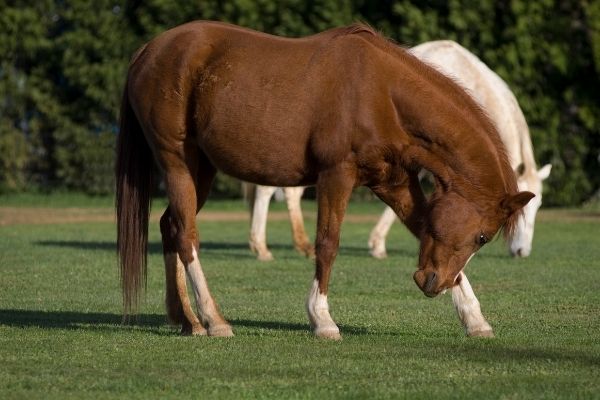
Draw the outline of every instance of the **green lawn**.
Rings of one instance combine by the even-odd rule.
[[[500,239],[488,246],[471,261],[467,273],[497,338],[491,339],[466,338],[453,309],[450,294],[428,300],[411,280],[416,265],[417,243],[400,225],[394,227],[388,242],[389,259],[380,262],[367,256],[366,242],[372,223],[344,223],[341,251],[333,271],[329,300],[333,316],[340,326],[344,339],[337,343],[312,338],[303,306],[313,275],[312,263],[293,252],[287,221],[269,222],[268,234],[275,261],[267,264],[256,261],[247,248],[247,222],[199,222],[203,242],[201,259],[212,290],[226,317],[233,323],[235,338],[182,337],[165,323],[163,266],[157,223],[151,225],[148,287],[139,318],[132,326],[121,326],[120,292],[116,262],[114,224],[107,222],[42,225],[30,224],[0,226],[0,398],[194,398],[307,398],[510,399],[533,398],[600,398],[600,225],[598,216],[571,218],[556,217],[556,212],[541,217],[538,224],[532,257],[520,261],[509,257]],[[383,207],[352,205],[351,212],[371,213]],[[306,220],[310,233],[314,231],[314,218]],[[219,210],[219,202],[210,207]]]

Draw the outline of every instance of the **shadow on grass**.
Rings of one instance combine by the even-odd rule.
[[[116,252],[116,242],[106,241],[55,240],[43,240],[34,242],[35,245],[62,248],[69,248],[81,250],[86,250],[107,251]],[[201,250],[217,253],[223,253],[231,256],[249,258],[255,258],[255,255],[251,253],[247,243],[233,242],[220,242],[202,241],[200,245]],[[368,252],[367,247],[347,246],[340,246],[339,254],[347,256],[360,257],[372,259]],[[158,242],[149,242],[147,251],[151,254],[162,254],[162,244]],[[389,253],[398,256],[409,257],[416,256],[417,252],[401,249],[395,249]],[[268,245],[271,250],[293,250],[292,244],[289,245],[276,243]],[[302,254],[297,257],[303,258]]]
[[[302,331],[310,333],[309,323],[291,323],[276,321],[259,321],[243,319],[230,319],[229,321],[234,327],[239,327],[259,329],[264,329],[276,331]],[[342,325],[338,326],[343,334],[360,335],[366,335],[371,334],[368,329],[361,327]]]
[[[124,329],[149,328],[163,326],[166,324],[166,316],[157,314],[144,314],[134,317],[126,324],[122,323],[123,319],[122,315],[107,313],[87,313],[68,311],[47,311],[4,309],[0,311],[0,325],[24,328],[31,327],[63,329],[83,329],[81,330],[93,329],[103,330],[110,329]]]
[[[63,248],[69,248],[83,250],[91,250],[116,252],[116,242],[104,241],[80,241],[76,240],[72,241],[64,240],[44,240],[34,242],[34,245]],[[248,244],[244,243],[209,242],[203,241],[201,244],[201,250],[216,252],[225,252],[229,255],[239,257],[255,258],[249,249]],[[148,242],[148,252],[151,254],[162,254],[162,244],[158,242]],[[248,250],[245,252],[231,252],[234,250]],[[285,246],[281,246],[283,249]]]
[[[133,330],[140,329],[162,335],[171,334],[163,329],[168,326],[166,315],[156,314],[143,314],[132,317],[126,324],[122,323],[122,315],[110,313],[86,313],[70,311],[46,311],[6,309],[0,311],[0,326],[8,326],[22,328],[34,327],[48,329],[99,330]],[[276,321],[261,321],[242,319],[229,319],[234,328],[239,327],[254,329],[261,329],[277,331],[300,331],[309,332],[309,324],[305,324]],[[365,335],[369,333],[365,328],[349,326],[340,326],[345,333],[356,335]],[[177,334],[177,330],[174,326],[172,334]]]
[[[437,339],[427,338],[419,339],[414,337],[410,339],[412,346],[404,348],[402,352],[421,354],[425,358],[458,357],[470,362],[485,363],[494,360],[501,363],[522,362],[571,362],[593,367],[600,367],[600,358],[588,352],[572,350],[549,349],[526,344],[512,345],[501,343],[494,339],[470,339],[466,342],[456,343],[453,339],[443,338]],[[138,330],[163,336],[178,336],[178,331],[174,328],[170,330],[166,329],[166,316],[158,314],[144,314],[137,317],[128,325],[121,324],[121,315],[109,313],[86,313],[67,311],[46,311],[3,309],[0,313],[0,325],[21,328],[39,328],[106,331],[125,331]],[[264,329],[276,331],[292,331],[309,332],[308,324],[273,321],[259,321],[243,319],[231,319],[234,328]],[[373,339],[389,337],[390,333],[382,334],[371,332],[366,328],[341,325],[342,335],[364,336],[368,335]],[[399,331],[392,336],[398,336],[398,345],[403,346],[402,335]]]
[[[461,346],[451,345],[441,346],[435,350],[443,353],[456,355],[470,362],[477,363],[488,363],[493,360],[503,363],[512,363],[516,362],[521,363],[533,362],[556,363],[570,362],[592,367],[596,367],[600,366],[600,358],[587,352],[569,349],[561,350],[556,350],[538,347],[531,347],[503,345],[493,345],[493,339],[488,346],[484,347],[465,345]],[[483,340],[481,338],[473,340]]]

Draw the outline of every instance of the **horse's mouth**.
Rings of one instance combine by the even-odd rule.
[[[446,281],[439,281],[439,275],[435,272],[426,273],[424,269],[418,269],[413,276],[414,281],[419,288],[427,297],[432,298],[436,297],[440,294],[444,294],[448,289],[460,283],[461,276],[460,272],[450,284]]]
[[[430,298],[434,298],[438,296],[442,291],[436,292],[427,292],[423,291],[424,295]]]

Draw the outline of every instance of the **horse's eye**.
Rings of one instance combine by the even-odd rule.
[[[479,236],[478,241],[479,245],[482,246],[486,244],[489,240],[485,234],[481,233]]]

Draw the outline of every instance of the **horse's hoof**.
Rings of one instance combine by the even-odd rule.
[[[316,337],[324,339],[333,340],[341,340],[342,338],[340,334],[339,329],[333,329],[329,328],[329,329],[316,330],[314,333]]]
[[[468,333],[468,336],[471,337],[482,337],[491,338],[496,337],[491,329],[487,329],[485,330],[476,330]]]
[[[274,258],[271,252],[266,252],[268,253],[260,253],[257,255],[257,259],[260,261],[273,261],[274,259]]]
[[[189,328],[182,328],[181,333],[182,336],[206,336],[207,334],[207,330],[201,325],[196,325]]]
[[[208,329],[208,335],[214,337],[233,337],[234,335],[231,326],[226,324],[221,324],[223,325],[210,326]]]
[[[377,259],[383,259],[387,258],[387,254],[386,251],[377,251],[373,250],[371,251],[370,252],[371,256]]]
[[[312,246],[308,247],[310,248],[305,249],[304,253],[307,258],[311,259],[315,259],[316,257],[315,248]]]

